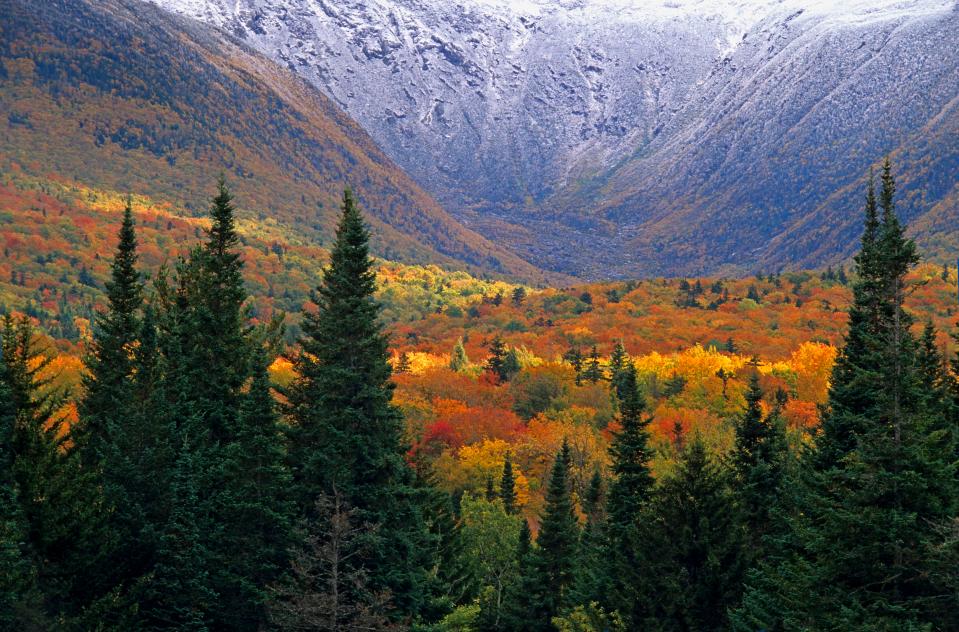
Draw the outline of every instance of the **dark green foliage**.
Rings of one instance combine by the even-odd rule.
[[[569,604],[569,592],[572,587],[579,534],[579,527],[571,494],[569,477],[570,455],[568,444],[564,441],[563,447],[557,456],[551,473],[546,499],[546,506],[537,540],[537,546],[532,554],[528,573],[532,581],[527,582],[530,592],[526,593],[526,609],[527,630],[552,630],[552,617],[558,616]]]
[[[499,496],[502,501],[504,509],[508,515],[516,512],[516,500],[515,481],[512,467],[511,454],[507,452],[504,459],[504,463],[500,483],[500,487]]]
[[[5,360],[0,355],[0,630],[40,630],[42,613],[40,593],[37,586],[34,559],[28,543],[28,525],[21,510],[17,484],[14,474],[15,455],[12,444],[17,418],[17,412],[8,379]]]
[[[730,511],[732,497],[723,473],[707,454],[705,446],[698,437],[694,438],[681,454],[678,470],[663,481],[657,490],[649,515],[652,523],[645,531],[650,534],[643,544],[652,551],[645,558],[655,560],[653,568],[646,568],[654,577],[655,591],[648,597],[653,615],[644,629],[673,630],[677,631],[724,629],[727,609],[735,605],[742,576],[742,535],[734,512]]]
[[[521,369],[517,353],[515,349],[508,349],[501,337],[497,335],[490,344],[490,355],[485,365],[485,370],[492,374],[499,382],[507,382],[513,378]]]
[[[788,502],[787,529],[777,540],[771,560],[750,577],[743,607],[733,617],[737,628],[879,630],[955,629],[956,594],[954,590],[957,569],[942,573],[943,551],[949,548],[950,531],[957,515],[954,435],[945,429],[924,394],[921,372],[930,369],[910,332],[911,318],[903,308],[906,272],[917,262],[914,244],[905,237],[893,208],[894,185],[888,161],[883,170],[880,219],[871,187],[867,199],[863,249],[857,257],[857,276],[846,344],[837,361],[820,436],[809,467],[795,483]]]
[[[97,562],[100,554],[95,547],[102,537],[102,503],[91,473],[82,469],[76,451],[66,449],[61,410],[67,394],[51,391],[48,380],[38,378],[51,361],[37,349],[32,327],[27,320],[15,320],[8,315],[4,320],[1,338],[4,378],[12,406],[7,405],[7,416],[13,411],[14,422],[8,445],[12,458],[12,484],[19,507],[11,515],[26,529],[24,547],[33,557],[39,587],[44,596],[47,611],[67,617],[76,616],[82,606],[95,598],[99,587],[96,577],[87,577],[81,573]]]
[[[80,406],[81,424],[73,433],[86,467],[99,468],[104,460],[119,458],[115,452],[115,436],[122,433],[132,411],[132,374],[134,369],[133,350],[140,330],[139,315],[142,302],[142,285],[137,267],[136,240],[131,205],[128,199],[119,233],[119,243],[111,268],[111,280],[106,283],[108,310],[97,316],[91,350],[85,362],[89,371],[85,379],[85,396]]]
[[[647,501],[654,482],[649,466],[653,453],[649,443],[648,427],[650,419],[645,413],[645,402],[637,382],[637,371],[631,364],[625,369],[620,391],[620,429],[614,437],[610,449],[613,479],[609,492],[609,517],[613,529],[628,529],[635,521],[641,508]]]
[[[267,587],[278,579],[287,566],[287,552],[291,545],[294,509],[290,497],[291,476],[285,465],[285,452],[269,378],[267,357],[263,351],[256,354],[251,385],[242,398],[235,439],[225,446],[220,457],[218,478],[224,485],[214,502],[219,518],[216,551],[220,559],[216,563],[217,584],[222,586],[217,604],[218,619],[234,630],[257,630],[266,618]]]
[[[596,383],[605,378],[599,359],[599,356],[595,345],[593,345],[589,359],[586,363],[583,373],[583,379],[591,383]]]
[[[149,629],[203,631],[211,628],[213,618],[212,611],[218,598],[211,579],[212,553],[205,545],[204,532],[210,528],[211,517],[205,510],[200,495],[203,474],[200,470],[195,447],[189,438],[185,438],[178,455],[172,478],[171,495],[171,511],[158,547],[156,564],[144,592],[145,601],[144,616]]]
[[[367,573],[371,591],[389,591],[398,613],[415,616],[427,603],[434,545],[424,517],[424,492],[418,488],[404,459],[403,424],[399,411],[391,404],[393,389],[387,342],[377,318],[380,309],[373,297],[376,281],[368,246],[369,236],[350,190],[343,197],[343,211],[329,265],[314,298],[319,310],[303,319],[302,352],[296,358],[297,380],[289,392],[290,432],[290,462],[293,468],[295,497],[302,513],[312,514],[317,497],[341,494],[345,503],[357,511],[358,520],[376,526],[366,536],[369,553],[351,562]]]
[[[606,513],[606,495],[605,482],[599,469],[596,467],[584,500],[583,510],[586,516],[586,523],[582,532],[577,555],[574,582],[569,601],[570,605],[582,605],[605,600],[608,595],[611,576],[608,570],[609,561],[605,555],[607,550]]]
[[[604,598],[612,610],[618,610],[627,622],[640,623],[648,606],[642,602],[648,579],[644,565],[642,544],[644,537],[640,530],[641,515],[649,501],[654,482],[649,465],[653,455],[649,442],[649,418],[645,413],[645,403],[639,388],[635,366],[629,363],[624,370],[619,386],[620,429],[613,438],[610,450],[613,479],[609,489],[606,566],[608,591]]]
[[[759,384],[759,373],[753,373],[750,377],[746,398],[746,408],[736,420],[735,430],[736,440],[731,459],[736,500],[745,526],[752,543],[748,553],[752,557],[758,557],[762,550],[762,537],[769,531],[772,511],[777,505],[784,478],[788,452],[784,426],[778,414],[778,407],[768,415],[764,415],[761,406],[763,394]]]

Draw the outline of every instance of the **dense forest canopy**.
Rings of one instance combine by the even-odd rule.
[[[894,176],[888,163],[866,193],[861,249],[850,268],[739,279],[661,279],[544,289],[373,259],[369,232],[353,191],[344,192],[335,240],[327,251],[283,244],[288,235],[251,232],[221,178],[205,221],[172,220],[138,197],[59,196],[69,190],[21,178],[3,189],[13,212],[49,217],[62,206],[119,218],[116,236],[90,234],[113,253],[96,259],[83,288],[58,286],[46,259],[24,275],[23,235],[7,235],[9,286],[0,341],[0,628],[15,630],[678,630],[956,630],[959,601],[959,365],[952,336],[954,269],[923,266],[896,213]],[[164,265],[157,249],[176,242],[177,259]]]

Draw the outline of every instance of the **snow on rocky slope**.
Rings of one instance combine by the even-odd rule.
[[[883,153],[911,148],[910,140],[928,125],[951,125],[959,88],[959,10],[953,0],[286,0],[150,0],[166,8],[217,25],[306,77],[366,128],[388,154],[456,214],[540,264],[587,276],[728,269],[734,271],[800,261],[811,266],[847,254],[853,231],[846,221],[841,238],[818,250],[791,232],[839,190],[850,185]],[[596,242],[609,251],[628,250],[626,257],[607,260],[569,245]],[[685,243],[719,234],[708,254]],[[788,241],[783,257],[767,251],[766,243]],[[842,208],[842,219],[853,217],[853,208]],[[792,176],[797,186],[782,186]]]

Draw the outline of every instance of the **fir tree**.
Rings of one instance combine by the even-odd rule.
[[[528,603],[527,630],[552,630],[551,621],[569,605],[569,592],[572,586],[575,560],[579,535],[579,528],[571,495],[569,476],[570,458],[569,444],[564,441],[563,447],[557,456],[552,469],[547,491],[545,512],[541,523],[537,546],[531,560],[532,591],[527,595]]]
[[[760,387],[758,373],[754,372],[750,377],[746,395],[746,408],[736,420],[735,430],[736,440],[731,459],[737,500],[746,528],[752,539],[751,555],[758,556],[761,549],[762,537],[768,532],[772,511],[776,506],[783,482],[788,451],[784,429],[776,411],[764,416],[761,405],[763,393]]]
[[[499,382],[506,382],[509,378],[507,363],[507,348],[501,337],[497,335],[490,344],[490,355],[487,360],[485,366],[485,370],[492,374]]]
[[[622,341],[616,343],[610,358],[610,381],[613,394],[617,400],[621,396],[620,394],[623,378],[626,374],[626,369],[631,362]]]
[[[16,456],[12,448],[17,418],[17,413],[8,379],[5,360],[0,354],[0,630],[39,630],[45,628],[42,624],[42,604],[36,581],[37,574],[33,554],[29,548],[27,524],[22,513],[14,469]]]
[[[596,345],[593,345],[590,356],[583,373],[583,378],[589,382],[594,384],[597,383],[604,378],[602,367],[601,367]]]
[[[457,340],[457,344],[454,346],[449,365],[450,369],[456,372],[461,372],[468,368],[470,363],[464,347],[462,337]]]
[[[379,305],[374,299],[375,275],[368,245],[369,236],[351,191],[344,192],[343,211],[323,281],[314,298],[319,310],[304,317],[302,351],[296,358],[297,379],[289,393],[291,428],[290,460],[294,477],[294,492],[301,512],[310,515],[317,497],[341,494],[345,502],[357,511],[359,520],[377,527],[370,534],[369,554],[355,561],[368,576],[371,591],[389,591],[398,612],[413,615],[424,607],[428,600],[430,558],[435,548],[425,522],[423,493],[416,487],[411,471],[404,460],[402,415],[391,403],[393,388],[387,343],[378,321]]]
[[[607,570],[609,561],[605,558],[606,546],[606,494],[605,483],[598,467],[594,471],[585,498],[583,509],[586,516],[586,522],[581,535],[577,554],[574,584],[571,592],[570,603],[576,605],[586,605],[599,602],[607,598],[610,586],[610,576]]]
[[[648,624],[650,628],[681,631],[690,630],[724,629],[727,610],[736,603],[743,570],[741,533],[732,508],[732,498],[721,470],[709,457],[701,440],[697,435],[681,454],[678,470],[664,480],[657,492],[651,510],[653,536],[644,542],[654,550],[649,557],[656,559],[655,581],[658,585],[653,601],[654,620]]]
[[[790,500],[789,526],[769,564],[751,575],[743,606],[732,617],[737,628],[886,630],[953,629],[957,599],[952,587],[957,573],[936,573],[948,525],[957,518],[954,436],[942,430],[935,416],[930,417],[917,367],[917,345],[910,332],[911,318],[903,308],[907,273],[917,260],[914,244],[904,236],[893,206],[895,187],[888,162],[883,168],[880,221],[872,193],[867,198],[866,222],[845,347],[838,358],[822,428],[811,464]]]
[[[517,498],[515,488],[515,481],[513,472],[510,452],[507,451],[504,459],[504,463],[500,483],[500,487],[499,496],[502,501],[505,512],[511,515],[515,513],[517,508],[516,503]]]
[[[81,424],[74,432],[74,439],[77,443],[86,466],[93,468],[101,467],[103,459],[115,458],[115,435],[124,431],[123,424],[129,420],[132,401],[133,348],[139,333],[139,313],[142,302],[142,285],[137,268],[137,246],[130,199],[128,197],[119,234],[119,243],[111,267],[111,280],[106,283],[108,310],[97,316],[91,350],[86,360],[88,371],[85,377],[85,395],[79,409]]]
[[[217,602],[217,620],[234,630],[259,630],[266,620],[267,587],[278,579],[287,566],[287,551],[292,544],[293,508],[289,499],[290,475],[285,464],[285,453],[271,389],[266,353],[261,350],[256,354],[252,383],[242,400],[235,439],[224,448],[218,467],[224,486],[216,500],[217,514],[219,523],[216,552],[221,558],[214,566],[219,571],[214,573],[220,596]]]
[[[649,465],[653,454],[649,444],[649,418],[645,414],[645,404],[639,388],[635,366],[628,364],[620,383],[620,430],[614,437],[609,450],[613,477],[608,496],[608,548],[606,567],[609,577],[608,583],[610,587],[605,598],[611,610],[618,610],[625,619],[637,625],[643,619],[645,606],[642,595],[646,594],[644,560],[639,546],[642,540],[639,528],[640,517],[649,500],[654,483]]]

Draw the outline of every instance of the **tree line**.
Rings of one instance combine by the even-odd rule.
[[[403,416],[392,403],[390,353],[379,319],[368,233],[351,191],[346,191],[332,252],[293,353],[296,380],[278,392],[267,369],[281,351],[282,322],[250,326],[232,197],[221,179],[204,241],[146,285],[139,270],[132,209],[125,209],[104,312],[97,317],[77,423],[68,429],[58,415],[64,400],[39,379],[45,362],[28,323],[7,317],[0,338],[0,628],[15,630],[664,630],[959,630],[959,436],[959,360],[941,357],[931,325],[918,337],[903,302],[910,289],[904,278],[919,259],[894,210],[895,183],[887,161],[877,196],[870,178],[861,248],[855,260],[848,335],[836,363],[819,430],[810,442],[790,446],[779,399],[766,407],[757,371],[751,377],[744,410],[734,418],[735,444],[727,454],[712,454],[697,436],[680,437],[679,458],[670,471],[653,476],[648,413],[635,366],[619,346],[606,376],[595,356],[576,355],[578,380],[607,381],[618,411],[608,473],[597,467],[582,498],[571,489],[569,445],[555,454],[542,515],[531,521],[519,514],[513,466],[508,452],[498,481],[489,477],[484,495],[452,498],[431,483],[431,473],[409,465]],[[518,363],[498,337],[486,366],[493,379],[508,380]],[[467,362],[461,342],[451,362]]]

